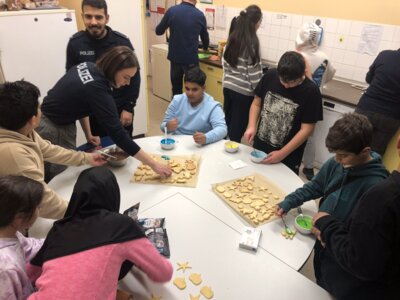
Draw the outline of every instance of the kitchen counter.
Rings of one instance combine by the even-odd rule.
[[[340,103],[345,104],[352,106],[356,106],[364,90],[365,86],[356,85],[346,82],[339,80],[334,79],[329,82],[325,84],[321,91],[322,95],[324,98],[340,102]],[[222,68],[222,64],[221,60],[214,61],[207,59],[200,59],[200,62],[216,67]],[[272,64],[268,61],[261,60],[264,65],[270,65]]]

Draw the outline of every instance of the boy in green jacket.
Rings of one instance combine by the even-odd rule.
[[[312,178],[312,180],[290,194],[280,203],[276,206],[276,214],[280,216],[286,213],[291,209],[300,206],[306,201],[321,198],[319,207],[319,211],[327,212],[339,220],[344,221],[349,215],[358,201],[365,192],[374,185],[388,177],[389,173],[382,164],[380,154],[371,151],[372,134],[373,130],[372,126],[365,116],[355,113],[348,113],[334,123],[334,124],[329,130],[325,143],[329,151],[335,154],[335,156],[327,160],[323,165],[317,175]],[[315,244],[314,267],[315,274],[318,284],[320,277],[320,262],[323,257],[322,248],[320,242]]]

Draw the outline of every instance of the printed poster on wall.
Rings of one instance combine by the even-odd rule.
[[[205,13],[206,20],[207,24],[207,29],[210,30],[214,30],[215,26],[215,9],[213,8],[206,8]]]

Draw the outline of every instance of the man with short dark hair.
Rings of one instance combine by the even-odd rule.
[[[44,161],[66,165],[76,165],[90,164],[94,166],[102,165],[105,162],[99,153],[87,153],[68,150],[59,146],[53,145],[48,141],[41,138],[34,130],[39,125],[41,118],[41,113],[38,100],[40,93],[37,87],[30,83],[25,81],[17,81],[15,82],[7,82],[0,86],[0,175],[20,175],[28,177],[37,181],[43,184],[45,189],[40,212],[40,216],[47,218],[58,219],[63,217],[68,203],[47,186],[44,181]]]
[[[278,63],[277,69],[269,69],[263,76],[255,90],[255,96],[250,109],[248,127],[243,137],[255,148],[265,152],[269,155],[260,163],[271,164],[282,162],[294,172],[298,174],[307,138],[312,134],[316,122],[322,119],[322,98],[319,89],[310,79],[305,76],[305,61],[303,56],[297,52],[290,51],[283,54]]]
[[[197,0],[182,0],[182,3],[169,8],[155,30],[157,35],[163,35],[168,28],[170,32],[168,51],[168,58],[170,61],[170,77],[172,85],[172,92],[173,96],[182,93],[182,83],[184,74],[187,69],[198,65],[199,61],[198,56],[198,38],[200,37],[203,44],[203,49],[207,51],[209,44],[209,38],[206,21],[204,14],[195,7]]]
[[[400,195],[400,164],[398,169],[392,173],[390,177],[374,186],[363,195],[346,222],[342,222],[329,213],[320,211],[314,218],[314,233],[324,246],[324,259],[321,263],[321,274],[320,285],[339,299],[355,299],[370,300],[383,299],[387,300],[400,299]],[[400,153],[400,136],[396,147]]]
[[[72,66],[85,62],[95,62],[109,49],[116,46],[127,46],[133,50],[134,49],[128,37],[123,34],[113,30],[107,25],[110,17],[107,10],[107,4],[105,0],[83,0],[81,5],[82,9],[82,17],[86,30],[78,32],[71,37],[67,46],[67,57],[66,68],[67,72]],[[136,101],[139,95],[140,85],[140,72],[136,72],[129,85],[113,90],[113,95],[122,124],[131,137],[133,130],[133,118]],[[94,136],[106,136],[107,132],[101,124],[102,120],[97,120],[94,116],[90,116],[90,125],[92,137],[84,129],[86,137],[90,143],[99,144],[99,139]]]
[[[224,113],[221,104],[213,99],[213,97],[205,93],[206,74],[200,68],[197,67],[187,70],[184,77],[185,93],[179,95],[175,95],[167,109],[165,117],[161,124],[161,130],[164,131],[166,127],[168,132],[175,134],[193,135],[194,142],[201,145],[208,144],[221,140],[227,135],[227,128]]]

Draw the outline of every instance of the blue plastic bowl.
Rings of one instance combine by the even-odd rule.
[[[163,138],[160,142],[161,148],[165,150],[170,150],[174,148],[175,144],[175,140],[171,138],[166,138],[168,139]]]
[[[253,150],[250,154],[250,158],[252,162],[258,163],[265,159],[267,156],[267,154],[265,152],[257,150]]]

